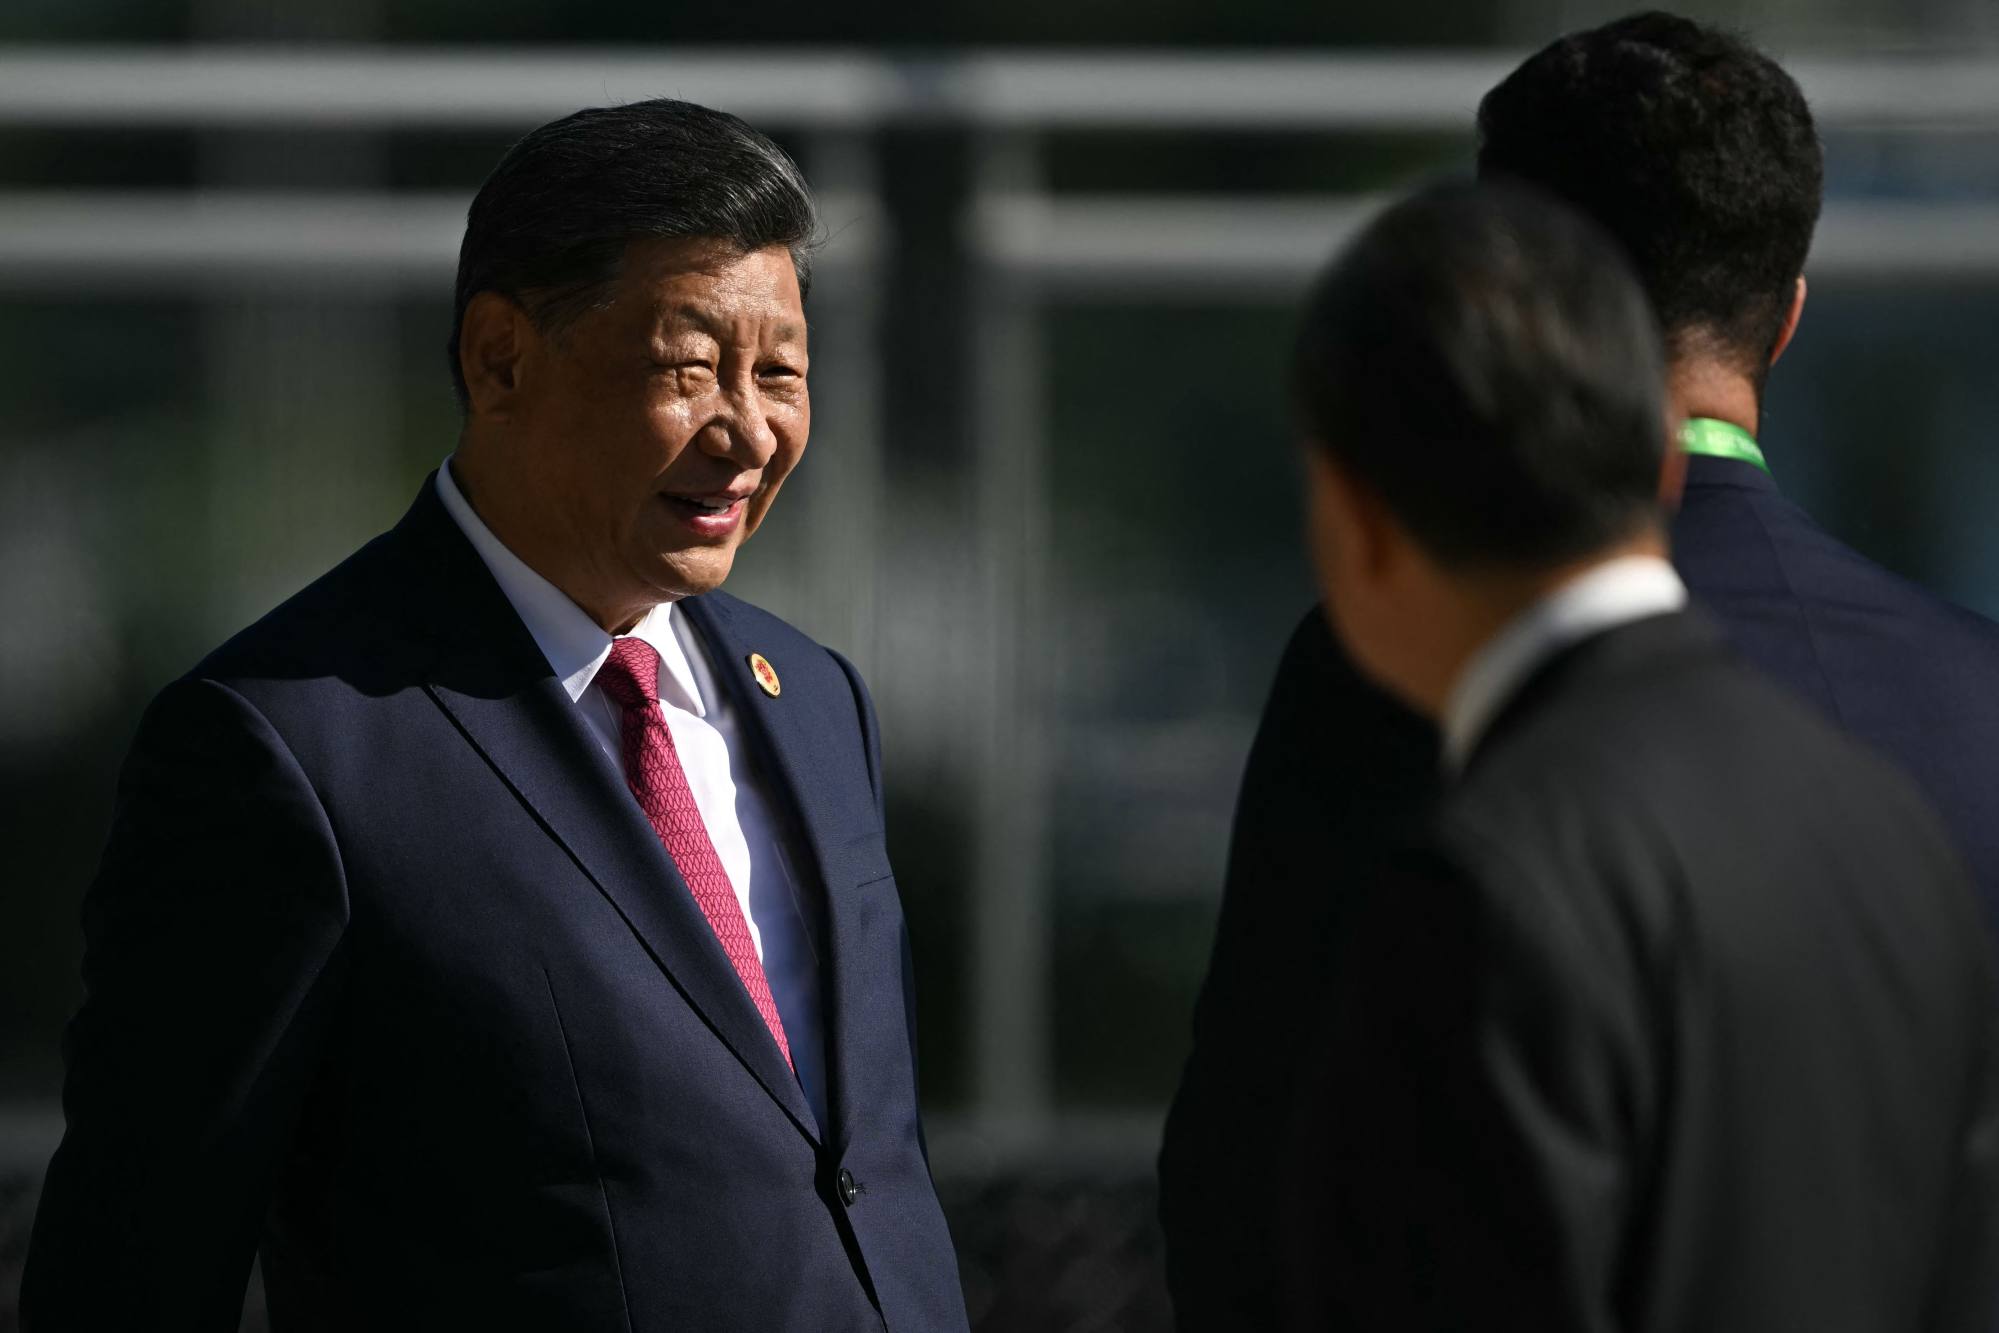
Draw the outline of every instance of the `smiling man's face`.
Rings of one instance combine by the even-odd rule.
[[[738,545],[759,525],[808,442],[807,327],[792,256],[782,245],[744,253],[723,242],[697,240],[645,240],[631,245],[607,303],[535,343],[523,359],[522,391],[511,405],[514,428],[531,440],[538,523],[559,533],[574,589],[602,608],[633,608],[710,591],[728,577]]]

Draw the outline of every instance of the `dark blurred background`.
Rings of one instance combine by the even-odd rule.
[[[1627,6],[1554,0],[1404,0],[1394,5],[1104,0],[724,6],[447,0],[289,5],[270,0],[11,0],[0,12],[0,978],[0,1327],[6,1327],[40,1170],[59,1130],[59,1030],[78,996],[78,906],[102,840],[117,763],[147,697],[216,643],[393,521],[453,442],[457,420],[442,352],[462,209],[503,148],[528,127],[586,104],[669,93],[736,110],[787,144],[820,189],[829,234],[813,296],[813,449],[730,585],[856,659],[875,687],[889,760],[890,837],[918,953],[924,1092],[976,1328],[1054,1333],[1163,1327],[1150,1165],[1207,951],[1239,765],[1283,638],[1309,600],[1280,384],[1293,294],[1381,195],[1424,173],[1467,169],[1476,98],[1528,49]],[[1798,73],[1822,120],[1829,188],[1803,329],[1773,382],[1763,439],[1781,484],[1862,551],[1989,615],[1999,599],[1999,10],[1981,0],[1769,0],[1688,10],[1747,29]]]

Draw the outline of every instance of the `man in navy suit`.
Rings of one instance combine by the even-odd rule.
[[[451,363],[466,417],[460,443],[399,524],[161,692],[134,741],[103,866],[85,904],[87,998],[67,1034],[66,1136],[49,1170],[23,1282],[27,1328],[235,1328],[253,1254],[261,1253],[274,1328],[962,1330],[966,1321],[952,1248],[927,1167],[916,1098],[909,949],[883,838],[881,762],[870,699],[850,664],[774,618],[717,591],[808,441],[806,253],[816,225],[806,183],[782,151],[731,115],[661,100],[581,113],[536,130],[509,153],[473,202],[460,260]]]
[[[1670,532],[1674,562],[1692,597],[1745,659],[1902,767],[1935,807],[1968,863],[1990,925],[1999,918],[1999,628],[1896,577],[1834,540],[1779,491],[1785,444],[1765,460],[1758,438],[1763,381],[1796,330],[1807,292],[1802,272],[1821,201],[1822,157],[1809,110],[1795,82],[1771,60],[1732,35],[1671,15],[1649,12],[1560,39],[1528,60],[1485,97],[1478,114],[1480,177],[1521,179],[1562,197],[1605,227],[1630,256],[1666,335],[1670,397],[1683,427],[1684,497]],[[1340,886],[1367,878],[1387,831],[1422,810],[1438,784],[1435,731],[1353,672],[1316,607],[1304,617],[1283,657],[1243,781],[1213,956],[1196,1015],[1194,1045],[1169,1117],[1159,1166],[1169,1279],[1182,1328],[1249,1328],[1270,1318],[1269,1201],[1288,1169],[1265,1136],[1245,1130],[1287,1112],[1298,1071],[1282,1016],[1316,1004],[1326,944],[1344,908]]]

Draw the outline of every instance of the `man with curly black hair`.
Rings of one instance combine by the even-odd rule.
[[[1763,380],[1793,334],[1804,300],[1803,270],[1821,205],[1824,162],[1809,108],[1796,82],[1770,58],[1730,34],[1669,14],[1650,11],[1558,40],[1529,59],[1486,95],[1477,112],[1479,176],[1524,179],[1574,204],[1615,235],[1634,264],[1666,336],[1677,390],[1685,394],[1691,373],[1729,381],[1725,406],[1753,431]]]

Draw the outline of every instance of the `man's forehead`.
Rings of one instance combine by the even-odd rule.
[[[691,330],[722,337],[746,317],[773,324],[769,331],[779,339],[796,339],[805,336],[807,326],[794,304],[775,299],[744,305],[732,303],[707,304],[693,300],[668,298],[656,306],[656,320],[659,331],[667,333]]]
[[[624,293],[619,300],[657,332],[701,331],[719,335],[747,318],[774,327],[770,331],[782,338],[803,337],[807,328],[791,250],[781,244],[747,251],[719,238],[649,238],[633,242],[626,253],[619,281]]]

